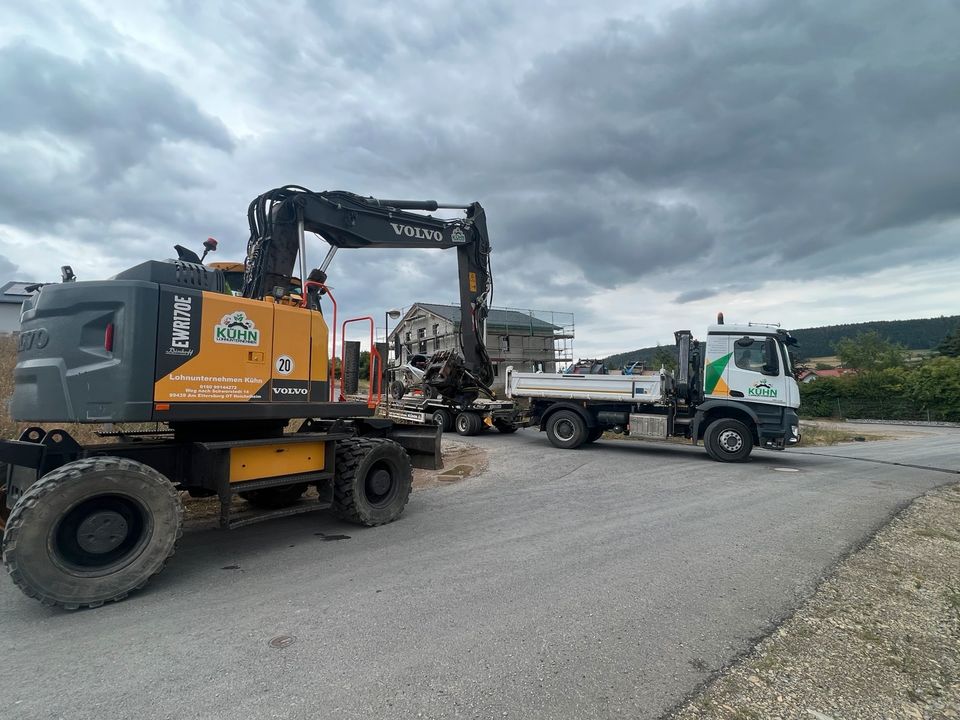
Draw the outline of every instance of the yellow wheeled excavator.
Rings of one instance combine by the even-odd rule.
[[[445,206],[433,201],[382,200],[341,191],[316,192],[288,185],[260,195],[249,206],[250,235],[242,275],[235,271],[228,290],[224,270],[204,265],[196,254],[178,245],[178,260],[145,261],[105,281],[77,282],[69,272],[63,283],[43,285],[23,306],[11,412],[15,420],[34,423],[156,423],[160,430],[116,431],[101,444],[81,445],[65,430],[29,426],[17,440],[0,440],[0,487],[9,511],[3,536],[3,561],[13,581],[27,594],[46,604],[77,608],[122,599],[162,569],[182,532],[181,492],[219,497],[221,527],[231,528],[267,519],[331,507],[342,518],[370,527],[391,522],[403,512],[411,490],[412,464],[435,468],[439,462],[439,428],[402,426],[375,416],[369,402],[334,402],[329,344],[332,298],[326,283],[330,263],[339,248],[457,248],[461,307],[461,352],[435,358],[426,381],[438,395],[463,399],[488,391],[493,373],[482,338],[491,292],[490,247],[484,210],[478,203]],[[322,265],[307,272],[304,235],[314,232],[331,245]],[[426,214],[442,208],[459,211],[452,220]],[[293,282],[298,257],[301,282]]]

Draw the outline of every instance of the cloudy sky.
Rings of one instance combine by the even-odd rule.
[[[259,193],[287,183],[373,195],[485,204],[494,249],[495,305],[575,312],[578,355],[590,356],[669,341],[674,328],[702,329],[722,309],[729,320],[777,321],[789,327],[960,313],[960,4],[953,0],[905,3],[901,0],[692,2],[362,2],[15,2],[6,4],[0,36],[0,280],[55,281],[61,264],[71,264],[81,279],[100,279],[148,257],[170,257],[173,243],[197,247],[209,235],[221,241],[216,260],[241,259],[247,237],[246,206]],[[455,257],[451,251],[356,251],[339,253],[329,279],[348,314],[375,313],[417,301],[449,302],[456,297]],[[309,249],[315,264],[327,248],[316,240]]]

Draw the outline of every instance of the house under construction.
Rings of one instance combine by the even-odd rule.
[[[549,373],[556,372],[572,362],[574,331],[574,317],[572,313],[501,308],[492,308],[487,318],[486,334],[487,347],[494,368],[495,378],[493,389],[499,393],[504,389],[505,368],[511,365],[519,371],[534,372],[539,370]],[[458,349],[460,306],[424,303],[414,303],[405,313],[389,336],[390,348],[399,334],[405,362],[414,355],[420,354],[429,356],[438,350]]]

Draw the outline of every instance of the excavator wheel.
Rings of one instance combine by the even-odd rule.
[[[183,509],[178,492],[169,480],[149,466],[127,459],[105,456],[72,461],[45,475],[26,490],[10,514],[3,539],[3,561],[14,583],[27,595],[49,605],[73,609],[98,606],[125,598],[129,593],[143,587],[151,577],[162,570],[182,532]]]
[[[412,467],[406,451],[396,442],[381,438],[352,438],[337,441],[334,478],[334,509],[341,518],[361,525],[374,526],[392,522],[399,517],[408,501],[412,487]]]
[[[264,509],[281,509],[296,503],[307,489],[307,484],[295,484],[247,491],[238,493],[240,497],[256,507]]]

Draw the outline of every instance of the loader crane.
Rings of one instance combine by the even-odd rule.
[[[0,440],[0,492],[10,516],[0,513],[4,565],[20,590],[44,603],[72,609],[123,599],[162,569],[182,532],[183,512],[180,493],[218,497],[223,529],[329,507],[344,519],[369,527],[391,522],[401,515],[411,492],[412,465],[439,466],[439,428],[406,426],[375,417],[373,403],[333,401],[329,328],[337,329],[336,304],[326,280],[331,260],[339,248],[457,248],[462,312],[462,354],[433,362],[431,383],[438,393],[461,395],[481,392],[493,376],[482,338],[491,290],[490,249],[484,210],[478,203],[445,206],[433,201],[385,201],[341,191],[317,192],[290,185],[258,196],[249,206],[250,235],[240,296],[226,289],[223,271],[203,265],[196,254],[178,247],[179,259],[143,262],[106,280],[43,285],[23,306],[10,412],[14,420],[32,423],[17,440]],[[43,429],[38,423],[120,424],[121,429],[100,433],[114,441],[81,445],[64,428]],[[315,232],[331,245],[323,264],[307,273],[304,232]],[[442,209],[463,210],[463,217],[442,219],[415,212]],[[123,423],[154,423],[147,429],[123,429]],[[298,257],[303,284],[292,282]],[[295,432],[286,429],[290,421],[300,421]]]

